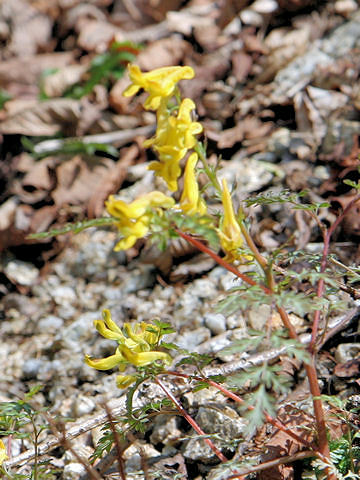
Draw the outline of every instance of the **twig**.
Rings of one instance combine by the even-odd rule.
[[[174,404],[180,413],[194,429],[199,435],[206,435],[206,434],[197,423],[187,412],[182,406],[181,404],[171,392],[159,378],[155,377],[155,381],[160,387],[166,395]],[[218,458],[223,462],[227,462],[228,460],[209,438],[204,438],[204,440],[209,446],[213,451]]]
[[[290,456],[286,456],[282,457],[262,463],[258,465],[253,466],[246,470],[240,472],[242,473],[232,475],[226,478],[227,480],[240,479],[242,476],[257,472],[276,466],[289,463],[292,463],[296,461],[301,460],[308,458],[314,457],[314,451],[302,451]]]
[[[126,480],[126,477],[124,465],[124,461],[122,457],[122,454],[124,450],[124,448],[121,444],[119,437],[119,433],[116,431],[114,418],[110,409],[106,403],[103,404],[105,405],[103,405],[109,420],[109,425],[113,435],[117,456],[119,470],[120,476],[122,480]]]
[[[39,154],[49,153],[62,149],[67,143],[74,142],[83,142],[84,144],[95,143],[110,144],[115,143],[119,146],[122,146],[128,143],[138,136],[150,136],[154,131],[154,125],[130,129],[126,129],[118,131],[80,137],[73,137],[65,139],[54,139],[42,141],[34,146],[34,153]]]
[[[96,470],[75,451],[65,433],[66,432],[60,432],[57,427],[55,422],[51,416],[47,414],[44,414],[46,419],[50,426],[52,432],[58,440],[60,445],[61,445],[66,449],[70,451],[79,463],[83,465],[88,475],[91,480],[102,480],[100,476]]]

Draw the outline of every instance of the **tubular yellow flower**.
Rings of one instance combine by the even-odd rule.
[[[122,363],[126,364],[127,362],[123,355],[119,352],[120,353],[115,353],[115,354],[105,358],[97,359],[93,359],[88,355],[85,356],[85,363],[89,366],[98,370],[108,370],[113,368],[117,366]]]
[[[124,96],[131,96],[137,93],[142,87],[149,95],[143,107],[148,110],[156,110],[159,106],[162,98],[167,97],[171,97],[174,93],[177,82],[183,79],[190,79],[194,77],[194,72],[192,68],[188,66],[181,67],[179,66],[173,66],[160,68],[143,74],[137,65],[129,65],[128,70],[132,84],[123,93]]]
[[[136,200],[129,204],[121,200],[116,199],[112,194],[105,203],[108,213],[119,220],[117,226],[120,233],[124,238],[118,242],[114,249],[116,251],[127,249],[133,246],[138,238],[143,238],[149,232],[149,225],[152,217],[151,212],[151,208],[169,208],[173,206],[175,202],[173,198],[169,197],[158,191],[154,191],[140,197]]]
[[[197,213],[201,215],[205,215],[207,210],[205,201],[200,197],[199,192],[199,187],[196,179],[195,170],[196,165],[198,160],[198,156],[196,153],[192,153],[188,158],[185,170],[184,179],[184,186],[182,194],[180,200],[180,207],[184,213],[189,215],[193,215]]]
[[[237,251],[243,244],[243,239],[240,227],[236,219],[229,190],[225,178],[223,184],[222,200],[224,211],[223,217],[218,233],[221,245],[226,255],[225,259],[229,262],[242,258]]]
[[[130,385],[136,381],[136,376],[132,375],[120,375],[116,377],[116,384],[118,388],[123,389],[127,388]]]
[[[124,341],[125,338],[119,327],[113,321],[109,310],[105,309],[103,312],[103,320],[95,320],[94,325],[98,332],[104,337],[113,340]]]
[[[3,462],[9,459],[8,455],[6,453],[6,448],[2,440],[0,440],[0,467],[3,463]]]
[[[181,173],[179,164],[181,160],[186,154],[188,150],[194,147],[197,141],[195,135],[201,133],[203,128],[200,123],[192,121],[191,112],[196,108],[194,103],[190,98],[185,98],[180,104],[177,116],[171,116],[166,114],[166,107],[165,102],[161,102],[158,112],[157,121],[158,125],[155,137],[146,141],[143,146],[148,147],[152,146],[159,156],[159,161],[151,162],[148,168],[155,171],[156,175],[161,177],[167,182],[168,188],[172,191],[177,191],[177,180]]]
[[[141,352],[135,352],[124,345],[122,345],[118,348],[120,348],[122,354],[126,359],[130,363],[136,366],[140,367],[148,365],[158,360],[163,361],[166,365],[170,365],[172,362],[172,357],[168,354],[164,352],[155,351]]]
[[[145,366],[157,361],[161,361],[170,366],[173,358],[167,353],[155,350],[161,335],[161,330],[157,325],[149,324],[142,322],[138,323],[133,326],[128,323],[125,324],[122,331],[111,318],[111,313],[107,310],[103,310],[103,316],[104,320],[96,320],[94,323],[99,333],[106,338],[117,340],[118,344],[115,354],[105,358],[97,359],[92,359],[89,355],[85,355],[85,361],[87,365],[98,370],[106,370],[118,367],[121,372],[125,371],[126,365],[131,364],[137,367]],[[136,376],[132,375],[119,375],[117,378],[117,384],[119,388],[125,388],[136,380]]]

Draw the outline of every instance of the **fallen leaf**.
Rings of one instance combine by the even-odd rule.
[[[108,158],[90,157],[84,157],[77,155],[70,160],[62,162],[56,169],[57,187],[52,191],[51,195],[54,200],[56,206],[60,206],[65,204],[74,205],[83,204],[89,200],[99,185],[107,175],[114,165],[114,161]]]
[[[6,134],[20,134],[32,136],[50,136],[54,135],[60,131],[65,134],[68,132],[74,132],[76,126],[82,114],[80,101],[76,100],[63,98],[59,98],[39,103],[22,111],[16,113],[7,118],[2,122],[0,122],[0,132]]]

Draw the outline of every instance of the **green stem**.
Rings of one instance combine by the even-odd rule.
[[[197,143],[194,148],[195,151],[198,155],[202,163],[204,171],[215,189],[220,196],[221,196],[222,192],[222,190],[219,182],[215,173],[216,172],[213,172],[208,163],[205,150],[200,142],[197,142]]]

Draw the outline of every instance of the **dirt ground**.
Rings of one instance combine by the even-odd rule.
[[[84,364],[83,355],[105,356],[111,353],[110,341],[97,338],[91,323],[108,307],[118,322],[150,320],[156,316],[172,324],[177,333],[172,340],[190,351],[214,355],[214,369],[230,360],[219,351],[249,327],[261,330],[269,313],[267,304],[232,316],[214,312],[213,304],[235,285],[233,277],[205,256],[182,250],[181,244],[161,255],[141,242],[125,253],[112,251],[117,239],[115,230],[100,228],[35,240],[27,235],[62,228],[68,223],[103,217],[106,197],[121,192],[130,198],[165,186],[147,170],[147,162],[155,157],[142,143],[154,132],[155,114],[143,109],[144,93],[129,99],[121,94],[130,83],[125,69],[130,60],[144,71],[171,65],[189,65],[195,70],[195,78],[181,83],[181,92],[195,101],[197,119],[203,126],[210,163],[219,159],[223,174],[234,187],[233,195],[237,203],[255,196],[303,194],[306,201],[324,205],[317,217],[329,228],[357,194],[354,185],[359,181],[360,91],[360,8],[355,0],[223,0],[216,2],[205,0],[90,0],[1,0],[0,5],[0,335],[0,360],[5,368],[0,381],[0,402],[18,401],[36,384],[43,387],[33,398],[38,409],[49,408],[52,414],[74,419],[68,425],[71,447],[45,429],[39,441],[46,464],[36,478],[93,478],[73,452],[79,452],[86,458],[93,454],[105,419],[103,402],[113,405],[115,414],[124,414],[124,393],[115,389],[115,373],[90,371]],[[332,295],[347,305],[330,316],[319,355],[319,376],[323,393],[345,400],[359,396],[359,372],[360,364],[358,266],[359,260],[360,206],[350,209],[334,232],[330,250],[334,271],[342,273]],[[100,478],[180,478],[216,480],[231,478],[233,470],[223,471],[203,440],[195,437],[180,417],[161,414],[142,432],[130,435],[122,448],[126,474],[119,471],[114,457],[100,472]],[[243,432],[242,416],[210,389],[193,394],[178,380],[173,388],[209,435],[216,428],[229,445],[223,448],[229,460],[251,458],[258,464],[282,454],[299,454],[299,448],[290,448],[286,439],[263,428],[246,443],[229,444]],[[295,258],[297,250],[319,257],[324,244],[320,226],[306,212],[264,202],[246,210],[255,244],[266,256],[281,248]],[[285,423],[310,425],[311,414],[301,366],[282,361],[282,368],[292,384],[279,416]],[[0,436],[6,439],[9,478],[33,478],[34,459],[32,438],[11,438],[0,420]],[[295,464],[268,469],[243,478],[277,479],[308,478],[300,458]],[[308,318],[292,311],[300,335],[309,333]],[[148,385],[142,393],[147,399],[162,399],[159,391]],[[286,410],[291,401],[304,408],[298,418]],[[294,282],[292,286],[305,292],[309,285]],[[309,270],[312,264],[300,261],[296,268]],[[288,267],[286,258],[278,266],[280,272]],[[339,437],[339,425],[329,428]],[[39,412],[36,422],[45,421]],[[359,429],[357,416],[351,420]],[[273,362],[282,356],[275,352]]]

